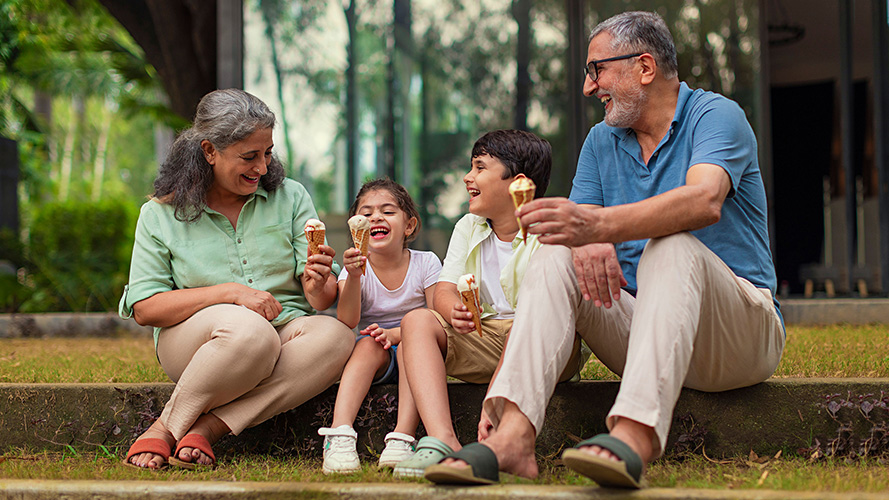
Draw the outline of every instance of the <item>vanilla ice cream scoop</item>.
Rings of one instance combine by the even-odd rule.
[[[510,183],[508,189],[517,210],[526,203],[532,201],[534,198],[536,187],[533,181],[525,177],[519,177]],[[524,242],[527,242],[527,227],[522,226],[520,219],[517,219],[520,227]]]
[[[308,255],[310,256],[316,253],[319,253],[319,247],[324,243],[325,239],[326,227],[324,223],[317,219],[311,218],[306,221],[305,228],[305,232],[308,245]]]
[[[360,250],[362,256],[367,257],[369,252],[370,224],[367,218],[362,215],[358,214],[348,219],[348,224],[350,228],[354,246]],[[364,263],[361,264],[362,274],[364,274]]]
[[[476,330],[481,338],[482,330],[480,319],[481,307],[478,284],[473,274],[465,274],[458,279],[457,284],[457,288],[463,303],[472,314]]]

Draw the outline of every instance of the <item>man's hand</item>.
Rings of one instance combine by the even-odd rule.
[[[622,273],[614,245],[610,243],[594,243],[583,246],[572,248],[572,257],[579,286],[585,300],[594,300],[594,304],[598,307],[603,305],[609,309],[612,304],[612,298],[619,301],[622,286],[626,286],[627,282]]]
[[[477,434],[477,441],[481,442],[490,437],[492,433],[493,429],[493,425],[485,410],[482,409],[478,425]]]
[[[233,297],[232,303],[243,306],[259,314],[269,321],[275,319],[283,310],[281,304],[276,300],[272,294],[266,291],[257,290],[241,284],[235,283],[227,283],[228,292]]]
[[[540,235],[539,242],[546,244],[557,244],[572,247],[578,247],[586,244],[604,241],[601,234],[599,218],[592,207],[579,205],[565,198],[540,198],[524,205],[516,211],[516,216],[520,217],[522,226],[529,227],[529,233]]]

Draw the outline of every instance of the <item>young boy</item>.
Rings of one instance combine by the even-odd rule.
[[[439,462],[445,455],[461,448],[451,420],[447,388],[447,375],[472,383],[488,383],[493,378],[508,334],[511,329],[518,291],[532,254],[541,246],[536,235],[528,235],[526,242],[522,237],[508,187],[517,177],[527,177],[536,184],[536,198],[544,194],[549,182],[552,162],[550,144],[532,133],[515,130],[498,130],[486,134],[476,141],[471,154],[471,169],[463,178],[469,197],[469,213],[458,221],[453,232],[433,299],[433,309],[413,310],[402,319],[402,349],[406,372],[419,414],[428,435],[418,442],[416,454],[393,469],[396,476],[421,476],[425,468]],[[480,291],[482,332],[477,332],[471,314],[463,303],[457,289],[458,278],[469,273],[474,275]],[[569,378],[580,369],[580,343],[576,340],[575,351],[561,380]],[[480,426],[489,427],[483,414]]]

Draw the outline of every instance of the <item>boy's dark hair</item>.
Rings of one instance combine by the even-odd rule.
[[[519,174],[523,174],[534,182],[536,186],[535,198],[542,197],[545,193],[550,180],[552,164],[552,147],[548,141],[529,132],[518,130],[495,130],[485,134],[476,141],[470,157],[474,158],[486,154],[497,159],[507,168],[503,178],[513,177]]]
[[[405,237],[404,246],[406,248],[410,242],[416,239],[421,227],[420,215],[412,198],[406,189],[401,185],[387,177],[368,181],[361,187],[349,209],[349,217],[356,215],[361,198],[371,192],[378,190],[383,190],[388,192],[394,197],[399,208],[407,215],[408,219],[414,218],[418,221],[413,232]]]

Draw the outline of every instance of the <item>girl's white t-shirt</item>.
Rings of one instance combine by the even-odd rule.
[[[400,287],[390,291],[383,285],[373,271],[370,261],[367,261],[365,275],[361,277],[361,313],[358,327],[359,331],[374,323],[383,328],[394,328],[399,326],[404,315],[411,310],[427,307],[425,289],[437,283],[442,266],[440,259],[432,252],[409,249],[410,255],[409,266],[404,280]],[[348,274],[344,269],[338,277],[338,281],[346,279]]]
[[[482,272],[486,274],[480,278],[480,295],[483,302],[490,304],[497,314],[489,319],[514,319],[515,312],[507,300],[499,278],[502,271],[509,261],[513,254],[512,241],[503,242],[492,232],[480,245]]]

